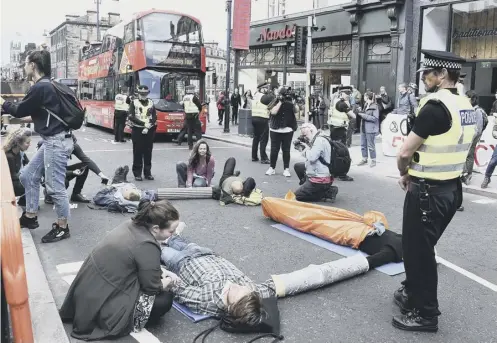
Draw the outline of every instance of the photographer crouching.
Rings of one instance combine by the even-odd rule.
[[[333,180],[328,165],[331,165],[331,146],[327,139],[319,134],[319,132],[313,124],[306,123],[301,126],[301,136],[293,142],[296,149],[299,150],[306,159],[306,162],[299,162],[294,165],[294,169],[300,180],[300,186],[295,192],[296,200],[306,202],[330,201],[334,203],[338,191],[338,187],[332,186]]]

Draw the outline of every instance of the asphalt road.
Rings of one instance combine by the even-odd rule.
[[[443,265],[439,265],[439,299],[442,313],[437,334],[408,333],[392,328],[391,317],[399,312],[392,300],[392,295],[405,275],[391,277],[377,271],[318,290],[279,301],[283,333],[286,342],[476,342],[497,342],[497,297],[494,291]],[[234,263],[257,282],[265,281],[270,274],[289,272],[306,266],[342,258],[340,256],[272,228],[272,222],[262,216],[261,207],[220,206],[215,200],[187,200],[174,202],[187,225],[184,236],[214,250]],[[497,234],[496,229],[497,201],[478,196],[465,195],[466,211],[456,215],[437,247],[438,254],[447,260],[497,285]],[[71,238],[55,244],[40,244],[41,238],[49,229],[54,216],[51,206],[42,204],[39,217],[40,227],[32,233],[57,304],[60,308],[69,285],[55,266],[84,260],[93,247],[112,229],[130,216],[93,210],[81,205],[72,211],[70,220]],[[360,213],[374,209],[385,213],[393,231],[401,232],[403,193],[392,178],[375,177],[370,168],[353,168],[350,173],[357,181],[348,183],[338,182],[339,192],[335,206]],[[285,178],[281,175],[283,162],[278,162],[277,175],[269,177],[264,175],[267,166],[251,162],[249,149],[223,143],[211,141],[211,149],[216,161],[216,179],[220,176],[225,159],[235,155],[241,175],[253,176],[265,195],[283,197],[288,190],[295,189],[298,183],[296,176]],[[81,146],[109,177],[116,167],[132,161],[131,142],[116,145],[109,143],[113,136],[106,132],[90,128],[77,134]],[[155,143],[152,171],[156,181],[140,182],[138,187],[150,189],[176,186],[175,162],[188,159],[188,147],[178,147],[170,143]],[[148,329],[161,342],[190,343],[196,334],[213,325],[213,320],[194,324],[173,309],[162,319],[160,326]],[[232,335],[217,330],[208,337],[208,342],[245,342],[254,336]],[[100,179],[92,173],[83,192],[90,197],[100,188]],[[118,342],[137,342],[133,338],[127,337]]]

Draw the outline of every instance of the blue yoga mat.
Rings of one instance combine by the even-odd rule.
[[[211,318],[213,318],[212,316],[208,315],[195,314],[187,307],[174,301],[173,303],[173,307],[182,314],[188,318],[195,323]]]
[[[310,234],[304,233],[289,227],[283,224],[273,224],[272,227],[313,244],[336,253],[343,256],[348,257],[360,253],[365,256],[369,256],[367,254],[361,251],[352,248],[339,245],[333,243],[322,239],[317,237]],[[391,276],[397,275],[405,272],[403,261],[399,263],[390,263],[376,268],[376,270]]]

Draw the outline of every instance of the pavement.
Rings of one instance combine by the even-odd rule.
[[[376,271],[321,289],[279,301],[284,342],[295,343],[320,342],[424,342],[497,342],[497,265],[497,237],[496,226],[497,200],[480,194],[466,194],[464,200],[466,211],[458,212],[437,246],[437,253],[447,262],[439,265],[439,300],[442,313],[437,334],[411,333],[400,331],[392,327],[391,318],[400,312],[392,301],[392,295],[404,278],[403,274],[392,277]],[[206,200],[173,201],[187,225],[183,236],[210,248],[231,261],[256,282],[263,282],[272,274],[289,272],[313,264],[318,264],[341,258],[341,256],[279,231],[271,227],[272,221],[263,217],[260,207],[222,206],[216,201]],[[72,280],[78,271],[79,266],[105,234],[131,216],[92,210],[81,204],[71,211],[70,225],[71,238],[57,243],[41,244],[41,237],[49,231],[54,215],[52,207],[40,202],[39,228],[30,232],[56,305],[59,309]],[[355,182],[336,182],[339,190],[335,207],[347,209],[361,214],[369,210],[380,210],[388,218],[391,230],[401,233],[403,194],[385,163],[379,159],[377,170],[385,170],[381,173],[368,167],[352,166],[350,173]],[[276,168],[277,174],[273,176],[264,175],[267,165],[251,162],[249,147],[210,139],[209,143],[216,162],[216,175],[220,176],[225,160],[233,155],[237,160],[237,167],[243,175],[254,177],[266,196],[283,197],[287,191],[297,187],[298,181],[294,174],[289,178],[283,178],[281,157]],[[93,159],[109,177],[119,165],[132,164],[132,143],[112,144],[112,133],[94,128],[86,128],[77,132],[78,141],[89,157]],[[210,320],[195,324],[173,309],[163,317],[160,324],[140,334],[115,340],[119,342],[161,342],[190,343],[197,334],[216,323]],[[154,147],[152,172],[156,180],[139,182],[138,187],[145,189],[177,186],[175,167],[176,161],[186,161],[190,152],[185,145],[179,147],[171,143],[157,142]],[[208,342],[247,342],[254,335],[233,335],[217,330],[208,337]],[[90,197],[100,189],[100,178],[90,173],[83,192]],[[351,151],[354,162],[358,162],[357,147],[352,147]],[[215,129],[209,125],[207,137],[215,137]],[[300,159],[298,153],[292,152],[292,164]],[[38,137],[34,137],[30,154],[34,151]],[[71,325],[64,325],[66,332],[70,333]],[[80,342],[71,337],[70,342]],[[37,291],[30,286],[30,293]]]

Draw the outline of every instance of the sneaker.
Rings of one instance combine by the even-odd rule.
[[[70,200],[73,202],[84,203],[90,203],[90,200],[85,197],[85,196],[80,193],[78,194],[74,194],[74,192],[71,196]]]
[[[393,326],[398,329],[406,331],[431,332],[438,332],[438,317],[422,317],[417,310],[413,310],[413,311],[406,314],[393,317],[392,322]]]
[[[25,213],[24,211],[22,214],[22,215],[19,220],[20,220],[20,227],[23,228],[27,228],[31,230],[35,229],[39,227],[39,224],[37,220],[37,217],[32,218],[28,218]]]
[[[271,166],[266,172],[265,174],[269,176],[274,175],[275,175],[276,172],[275,171]]]
[[[291,174],[289,169],[288,168],[284,170],[283,175],[286,177],[291,177]]]
[[[367,164],[368,162],[368,160],[366,159],[362,159],[358,164],[357,166],[363,166]]]
[[[376,166],[376,160],[372,160],[370,164],[371,169],[372,168]]]
[[[490,177],[487,177],[485,176],[483,181],[481,185],[481,189],[482,187],[483,189],[488,187],[489,183],[491,182]]]
[[[329,202],[333,203],[336,201],[336,197],[338,193],[338,187],[334,186],[330,186],[325,195],[324,200],[326,202],[330,201]]]
[[[42,243],[48,243],[57,242],[63,239],[69,238],[70,237],[69,226],[68,227],[64,229],[60,227],[57,223],[53,223],[52,226],[52,230],[44,236],[42,238]]]

